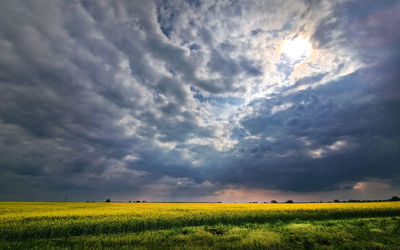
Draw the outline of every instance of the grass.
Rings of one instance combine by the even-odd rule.
[[[0,203],[0,249],[23,249],[36,248],[41,249],[64,248],[83,249],[90,248],[167,249],[268,249],[272,248],[289,249],[298,248],[311,249],[315,248],[328,249],[400,249],[400,202],[364,203],[326,203],[304,204],[226,204],[204,203],[12,203]]]

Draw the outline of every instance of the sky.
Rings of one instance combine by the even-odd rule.
[[[273,200],[320,201],[358,199],[387,199],[400,193],[400,1],[346,0],[329,1],[305,0],[287,1],[269,0],[170,0],[139,1],[39,0],[29,1],[1,0],[0,16],[0,201],[104,201],[107,197],[112,200],[260,202]]]

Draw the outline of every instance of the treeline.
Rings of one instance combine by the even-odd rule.
[[[396,196],[393,196],[392,198],[385,200],[360,200],[350,199],[346,201],[341,201],[337,199],[336,198],[333,202],[337,203],[342,202],[347,202],[351,203],[356,202],[379,202],[396,201],[400,201],[400,197]],[[291,200],[288,200],[283,203],[295,203]],[[271,200],[270,203],[277,203],[279,202],[275,200]],[[258,203],[256,202],[248,202],[251,203]],[[307,202],[310,203],[317,203],[315,202]],[[321,204],[324,201],[320,201]],[[265,202],[263,203],[267,203],[269,202]]]
[[[400,197],[396,196],[394,196],[389,199],[385,200],[360,200],[350,199],[346,201],[341,201],[337,199],[336,199],[332,202],[336,203],[345,202],[351,203],[358,202],[379,202],[396,201],[400,201]],[[128,201],[128,203],[139,203],[141,202],[144,203],[148,201],[141,201],[137,200],[139,201]],[[292,200],[288,200],[284,202],[281,203],[283,203],[294,203],[294,201]],[[275,200],[271,200],[269,203],[279,203],[281,202],[279,202]],[[106,199],[105,203],[106,202],[111,202],[111,199]],[[113,201],[119,203],[124,203],[124,201]],[[253,201],[251,202],[247,202],[250,203],[258,203],[258,201]],[[307,203],[318,203],[316,202],[304,202]],[[216,203],[222,203],[221,201],[217,201]],[[267,201],[266,201],[262,203],[268,203]],[[324,201],[320,201],[321,204]],[[209,202],[203,202],[206,203],[211,203]],[[91,201],[86,201],[89,202]]]
[[[140,202],[144,203],[148,202],[144,200],[143,201],[137,200],[138,201],[133,201],[129,200],[128,203],[142,203]],[[111,199],[109,198],[104,202],[108,203],[106,202],[111,202]],[[113,202],[120,203],[124,203],[124,201],[115,201]]]
[[[400,197],[396,196],[393,196],[392,198],[385,200],[358,200],[352,199],[345,201],[341,201],[337,199],[334,200],[334,202],[377,202],[394,201],[400,201]]]

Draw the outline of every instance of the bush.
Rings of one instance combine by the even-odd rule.
[[[105,202],[111,202],[110,198],[107,198]]]
[[[287,200],[286,203],[294,203],[293,200]]]
[[[277,203],[277,201],[275,200],[271,200],[271,203]]]

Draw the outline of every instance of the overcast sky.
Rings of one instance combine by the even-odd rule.
[[[309,0],[285,1],[187,0],[155,1],[1,0],[0,19],[0,200],[98,200],[203,201],[262,201],[279,200],[312,201],[340,199],[386,199],[400,194],[400,1],[378,0],[319,1]],[[296,45],[288,48],[288,41]]]

